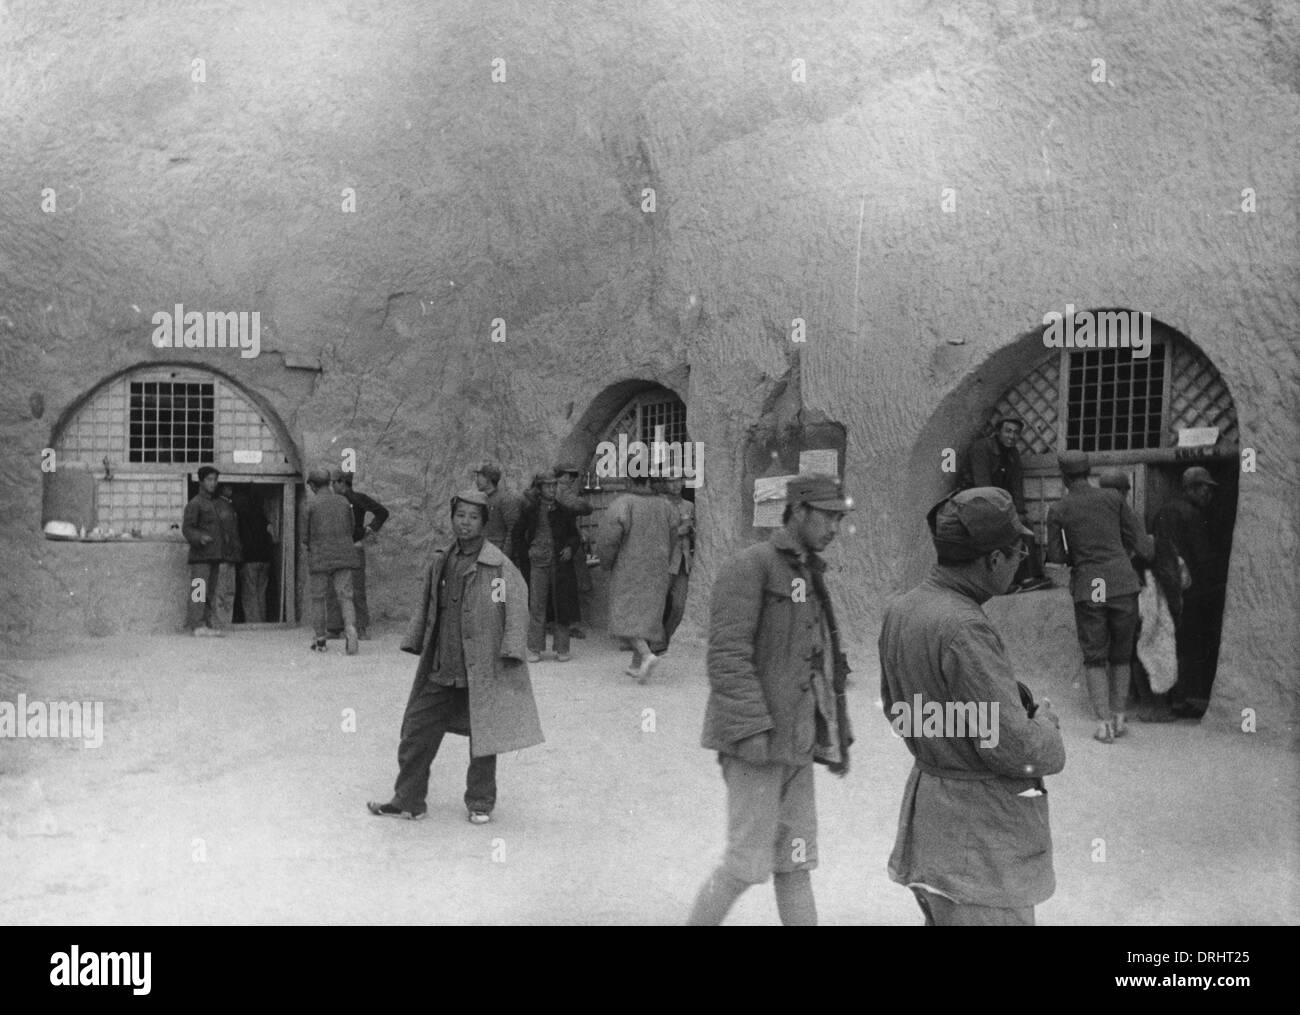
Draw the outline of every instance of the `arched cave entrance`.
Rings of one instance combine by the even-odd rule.
[[[972,440],[992,432],[997,417],[1014,414],[1025,421],[1021,444],[1027,510],[1041,550],[1046,546],[1046,509],[1064,494],[1055,457],[1062,450],[1086,450],[1093,464],[1094,480],[1100,471],[1121,470],[1130,478],[1129,500],[1149,531],[1158,508],[1181,493],[1181,473],[1192,464],[1205,467],[1220,485],[1209,513],[1216,553],[1221,555],[1223,575],[1227,574],[1236,514],[1240,454],[1236,407],[1224,380],[1208,357],[1185,335],[1151,318],[1149,355],[1140,359],[1127,349],[1057,349],[1044,347],[1042,327],[1023,334],[972,371],[940,404],[913,446],[905,503],[930,505],[952,489],[955,477],[942,466],[948,452],[961,453]],[[934,558],[922,516],[905,552],[905,570],[909,583],[919,580]],[[1232,589],[1227,589],[1227,609],[1231,609]]]
[[[683,445],[689,440],[686,403],[675,390],[657,382],[643,379],[629,379],[609,385],[594,398],[566,440],[562,443],[559,458],[563,462],[572,462],[580,469],[583,488],[593,505],[593,513],[579,519],[588,565],[589,583],[579,576],[580,586],[585,586],[582,608],[584,620],[593,627],[604,629],[607,615],[604,575],[594,557],[596,535],[606,508],[628,485],[627,479],[596,476],[596,463],[600,446],[606,441],[618,447],[620,435],[630,444],[639,441],[649,444],[658,438],[668,443]],[[683,497],[694,500],[694,489],[683,489]]]
[[[296,502],[301,470],[298,453],[280,419],[264,401],[221,373],[204,367],[166,363],[132,368],[106,378],[70,406],[54,425],[51,446],[55,451],[56,470],[46,474],[42,523],[67,520],[88,540],[182,541],[179,524],[186,504],[198,491],[197,469],[205,465],[216,465],[241,510],[260,513],[274,533],[263,618],[268,622],[297,622]],[[242,587],[236,598],[235,622],[245,621]],[[159,590],[161,596],[180,595],[180,589]]]

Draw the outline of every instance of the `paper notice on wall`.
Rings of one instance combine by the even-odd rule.
[[[1219,427],[1201,427],[1199,428],[1179,428],[1177,447],[1192,447],[1213,446],[1218,441]]]
[[[786,483],[794,476],[780,476],[755,478],[753,527],[778,527],[782,525],[781,517],[785,506]]]
[[[838,477],[838,455],[834,449],[803,450],[799,456],[799,470],[801,474],[813,473],[830,475]]]
[[[261,464],[264,453],[260,450],[256,450],[234,449],[232,453],[233,462],[237,464]]]

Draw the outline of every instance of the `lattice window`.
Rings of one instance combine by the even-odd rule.
[[[1009,415],[1022,419],[1026,424],[1021,436],[1022,442],[1029,454],[1046,454],[1056,451],[1060,365],[1058,354],[1054,353],[1013,387],[1007,390],[997,404],[994,418]]]
[[[601,441],[608,441],[617,445],[619,434],[627,434],[629,443],[639,440],[649,446],[656,438],[656,427],[663,427],[661,438],[664,442],[684,445],[688,438],[685,403],[670,391],[660,388],[646,392],[634,398],[615,418],[601,437]],[[606,507],[616,496],[627,488],[627,480],[619,478],[591,479],[591,483],[601,485],[589,491],[594,513],[579,518],[579,527],[585,542],[592,546]],[[596,458],[589,460],[587,476],[594,478]]]
[[[236,464],[236,470],[287,471],[290,462],[271,425],[251,400],[224,380],[199,369],[144,368],[108,382],[94,393],[67,423],[56,443],[60,469],[65,461],[83,463],[95,477],[96,515],[100,526],[120,532],[138,531],[145,535],[162,534],[179,522],[187,497],[187,477],[200,464],[230,465],[230,456],[239,451],[262,451],[262,461],[255,465]]]
[[[1167,432],[1167,443],[1174,446],[1177,442],[1177,431],[1182,428],[1219,427],[1219,442],[1236,443],[1239,437],[1237,417],[1231,396],[1222,377],[1206,357],[1192,347],[1179,343],[1174,348]]]
[[[683,402],[675,396],[670,395],[638,403],[639,414],[637,433],[640,440],[648,444],[657,438],[658,428],[662,427],[662,435],[658,438],[668,443],[682,443],[687,440],[686,421],[686,408]]]
[[[1161,447],[1167,345],[1152,342],[1148,358],[1137,358],[1127,349],[1094,349],[1076,350],[1070,354],[1068,376],[1066,449],[1086,452],[1139,450]]]
[[[59,449],[60,455],[89,464],[98,464],[105,455],[119,464],[126,459],[127,432],[124,423],[127,411],[127,393],[125,379],[120,379],[111,383],[88,403],[66,427],[62,436]]]
[[[99,525],[120,532],[136,531],[145,536],[162,535],[180,521],[186,502],[186,486],[183,477],[173,476],[147,477],[127,474],[98,484],[96,495],[97,520]]]
[[[213,461],[215,437],[215,384],[160,381],[138,381],[130,383],[129,452],[128,461],[138,463],[200,463]]]
[[[219,412],[221,440],[223,445],[241,450],[260,450],[264,452],[274,452],[279,449],[274,433],[264,420],[260,412],[240,395],[225,385],[220,385],[217,394],[217,404]]]

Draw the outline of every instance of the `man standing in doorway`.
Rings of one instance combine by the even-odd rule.
[[[1037,542],[1029,528],[1019,443],[1024,424],[1017,416],[1002,416],[996,420],[994,433],[971,443],[964,458],[958,488],[993,487],[1003,489],[1011,495],[1021,524],[1029,533],[1024,539],[1027,552],[1015,576],[1012,588],[1019,593],[1051,587],[1051,582],[1044,576]]]
[[[1071,588],[1079,643],[1083,654],[1088,691],[1097,724],[1094,738],[1107,744],[1126,733],[1126,713],[1131,677],[1131,662],[1138,618],[1138,594],[1141,587],[1130,557],[1137,556],[1150,561],[1154,555],[1154,543],[1119,491],[1094,487],[1088,482],[1091,461],[1081,451],[1065,451],[1057,459],[1067,491],[1048,512],[1048,561],[1071,565]]]
[[[240,593],[245,623],[260,623],[265,621],[269,569],[274,549],[274,539],[271,527],[260,504],[248,492],[242,492],[233,500],[238,520],[243,559],[240,569]]]
[[[893,725],[906,710],[936,704],[986,705],[993,721],[987,738],[970,729],[943,729],[940,736],[907,736],[905,743],[915,762],[904,792],[896,841],[888,866],[890,878],[912,890],[929,926],[997,926],[1034,924],[1034,907],[1051,896],[1055,887],[1047,796],[1041,777],[1062,771],[1066,759],[1058,721],[1046,700],[1037,706],[1028,688],[1017,681],[1000,637],[981,605],[1008,590],[1023,552],[1025,531],[1010,495],[998,488],[974,488],[949,495],[926,515],[938,560],[926,580],[887,607],[879,641],[882,707]]]
[[[1152,520],[1157,549],[1155,571],[1174,615],[1178,678],[1170,694],[1173,713],[1182,718],[1201,718],[1207,709],[1216,669],[1226,589],[1226,560],[1217,549],[1208,512],[1219,485],[1204,467],[1192,466],[1181,475],[1182,495],[1164,504]]]
[[[353,515],[352,538],[357,550],[359,565],[354,573],[353,598],[356,615],[357,636],[361,640],[368,640],[370,619],[368,611],[365,540],[378,533],[389,516],[388,510],[376,500],[352,488],[355,474],[335,468],[331,472],[331,487],[333,492],[348,501]],[[341,629],[342,619],[337,598],[331,587],[328,593],[330,610],[330,629],[336,632]],[[372,519],[366,523],[366,514]]]
[[[783,525],[765,542],[748,547],[724,566],[713,588],[707,663],[710,691],[701,746],[717,752],[727,790],[727,846],[724,859],[700,890],[688,923],[698,926],[719,924],[742,892],[774,875],[778,912],[784,925],[815,925],[818,920],[809,872],[818,865],[813,762],[825,764],[839,777],[847,773],[852,736],[843,686],[848,671],[824,577],[822,553],[838,533],[840,521],[853,505],[834,476],[804,474],[788,480]]]
[[[223,637],[233,615],[237,561],[240,555],[237,518],[230,502],[216,496],[220,472],[213,466],[203,466],[198,471],[200,490],[188,503],[183,513],[182,534],[190,545],[188,558],[190,577],[187,624],[196,636]]]

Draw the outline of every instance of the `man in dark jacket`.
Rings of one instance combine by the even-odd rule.
[[[788,481],[784,525],[765,542],[747,548],[724,566],[713,588],[707,666],[711,690],[706,711],[702,747],[717,751],[728,796],[728,844],[723,861],[701,888],[689,920],[691,925],[718,925],[743,891],[775,874],[776,901],[783,925],[815,925],[817,918],[809,871],[818,866],[813,761],[821,762],[841,777],[848,769],[848,751],[853,739],[844,697],[844,680],[848,672],[824,579],[825,563],[819,555],[837,535],[842,515],[853,507],[835,476],[801,475]]]
[[[198,471],[200,490],[187,505],[183,513],[182,533],[190,546],[188,559],[190,578],[187,624],[196,636],[224,636],[224,628],[230,624],[234,606],[236,569],[240,554],[237,517],[230,502],[216,496],[220,472],[213,466],[203,466]]]
[[[1151,523],[1156,542],[1155,571],[1174,615],[1178,678],[1169,696],[1175,716],[1200,719],[1207,708],[1217,665],[1226,587],[1226,560],[1213,539],[1208,511],[1218,484],[1203,466],[1189,467],[1181,476],[1182,495],[1162,505]]]
[[[1034,923],[1033,907],[1051,896],[1055,888],[1047,798],[1041,777],[1062,771],[1065,758],[1059,723],[1046,701],[1036,706],[1028,689],[1016,681],[1001,638],[981,608],[985,601],[1008,590],[1022,554],[1024,530],[1009,494],[997,488],[978,488],[954,493],[930,510],[927,518],[939,560],[924,582],[887,606],[880,637],[881,699],[885,713],[915,759],[904,791],[896,843],[888,865],[890,878],[912,890],[929,925],[1024,925]],[[982,706],[989,721],[976,732],[969,716]],[[930,727],[928,719],[918,727],[921,715],[944,718]]]
[[[1071,565],[1071,587],[1079,645],[1082,651],[1089,696],[1097,723],[1095,739],[1108,744],[1126,732],[1126,711],[1131,679],[1131,661],[1137,626],[1140,583],[1130,560],[1134,555],[1149,561],[1154,555],[1154,544],[1119,491],[1094,487],[1088,481],[1091,460],[1081,451],[1064,451],[1057,457],[1067,492],[1048,512],[1048,561]]]
[[[689,591],[689,581],[693,558],[694,530],[694,504],[682,497],[683,480],[679,477],[668,477],[654,483],[659,494],[672,505],[679,518],[668,568],[671,578],[663,617],[664,637],[663,642],[649,646],[656,656],[666,655],[670,643],[684,616],[686,599]]]
[[[594,507],[582,484],[580,471],[574,461],[570,460],[556,465],[555,470],[558,477],[556,500],[577,517],[590,516],[594,511]],[[589,595],[594,589],[587,562],[586,548],[583,544],[568,565],[574,573],[573,581],[574,595],[572,602],[566,605],[566,610],[572,618],[569,624],[569,632],[572,637],[584,639],[585,635],[581,623],[581,603],[584,595]]]
[[[326,590],[332,585],[342,612],[347,655],[356,655],[359,649],[353,593],[353,574],[359,563],[359,552],[353,541],[353,512],[347,500],[330,489],[330,474],[322,469],[313,469],[308,476],[308,484],[313,494],[307,505],[303,525],[303,546],[307,556],[309,573],[308,594],[316,639],[310,647],[315,651],[325,651],[327,630]]]
[[[501,486],[502,471],[500,466],[492,461],[483,461],[474,473],[475,487],[485,495],[490,518],[484,528],[484,538],[508,556],[512,553],[513,534],[522,506],[522,499]]]
[[[332,491],[346,499],[351,507],[353,517],[352,538],[357,549],[359,564],[353,576],[353,598],[359,639],[368,640],[369,617],[367,591],[365,540],[378,532],[389,517],[389,511],[375,499],[353,489],[353,473],[334,468],[330,474]],[[343,626],[338,600],[331,587],[327,592],[330,632],[339,632]],[[371,514],[370,523],[366,522],[366,514]]]
[[[545,650],[548,608],[555,617],[554,640],[557,662],[570,660],[570,624],[576,621],[577,592],[575,575],[570,563],[581,550],[581,540],[574,513],[556,500],[558,478],[553,469],[536,475],[514,529],[512,557],[528,584],[529,596],[528,662],[537,662]]]
[[[1002,416],[996,420],[993,434],[972,442],[965,454],[959,476],[958,490],[979,487],[997,487],[1009,493],[1013,499],[1021,525],[1027,527],[1028,519],[1024,491],[1023,469],[1018,445],[1024,424],[1017,416]],[[1012,586],[1015,591],[1030,591],[1050,587],[1051,582],[1044,577],[1037,541],[1030,530],[1025,538],[1026,554],[1017,572]]]

